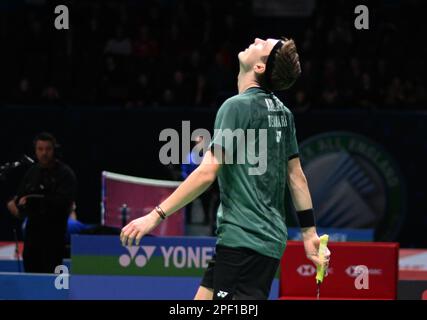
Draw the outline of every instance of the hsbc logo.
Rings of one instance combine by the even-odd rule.
[[[303,265],[300,265],[296,270],[298,274],[304,277],[308,277],[313,276],[316,272],[316,268],[312,265],[307,264]]]

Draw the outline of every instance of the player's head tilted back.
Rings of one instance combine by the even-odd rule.
[[[290,88],[294,83],[301,73],[301,67],[295,43],[292,39],[288,39],[284,38],[283,40],[273,39],[264,40],[256,38],[252,44],[245,50],[240,52],[238,55],[240,66],[240,74],[246,74],[246,76],[253,76],[255,81],[262,87],[271,91],[280,91]]]

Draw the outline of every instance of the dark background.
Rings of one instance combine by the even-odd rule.
[[[299,49],[303,72],[293,89],[279,95],[295,114],[299,142],[319,132],[342,130],[363,134],[382,145],[398,162],[404,177],[408,196],[404,224],[396,240],[406,247],[427,247],[427,215],[425,177],[427,112],[425,71],[425,25],[423,1],[364,1],[370,10],[370,30],[357,31],[354,27],[354,8],[358,3],[350,1],[315,1],[315,9],[309,16],[289,17],[258,17],[250,1],[76,1],[63,1],[70,9],[70,30],[56,30],[53,25],[55,1],[2,1],[0,7],[0,138],[1,142],[0,163],[17,160],[25,153],[32,154],[32,138],[38,132],[47,130],[55,134],[62,146],[60,150],[63,160],[73,168],[79,180],[77,209],[79,220],[89,223],[100,222],[101,174],[103,170],[158,179],[173,179],[172,172],[158,161],[158,152],[162,144],[158,140],[160,131],[166,128],[180,129],[181,121],[191,120],[191,127],[212,129],[216,111],[225,99],[237,93],[237,53],[248,46],[255,38],[288,36],[294,38]],[[0,182],[0,200],[3,204],[13,195],[24,170],[17,169]],[[12,239],[12,226],[19,225],[1,204],[0,209],[0,240]]]

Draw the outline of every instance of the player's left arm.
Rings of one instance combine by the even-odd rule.
[[[322,264],[327,265],[330,257],[329,249],[325,255],[325,261],[320,261],[318,254],[320,240],[316,230],[313,206],[306,177],[301,166],[299,157],[296,157],[288,161],[288,184],[293,202],[301,228],[302,237],[307,257],[309,259],[317,265]]]
[[[205,154],[201,163],[180,185],[166,200],[162,202],[159,206],[167,217],[174,213],[195,199],[201,194],[208,189],[215,180],[220,169],[221,165],[220,159],[217,158],[212,151],[208,150]],[[133,240],[138,245],[141,238],[153,230],[157,226],[159,225],[162,219],[155,209],[148,214],[132,221],[126,226],[122,230],[120,237],[123,245],[132,245]]]

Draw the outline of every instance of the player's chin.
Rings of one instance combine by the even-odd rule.
[[[243,62],[244,60],[245,51],[242,51],[238,53],[238,58],[240,62]]]

